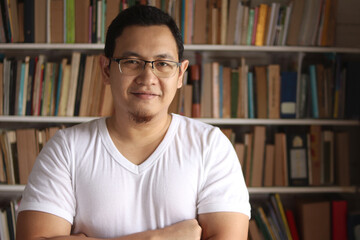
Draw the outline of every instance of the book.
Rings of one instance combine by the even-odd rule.
[[[359,119],[360,117],[360,97],[359,93],[360,89],[360,84],[358,80],[360,76],[360,72],[359,68],[360,64],[360,61],[348,61],[346,67],[347,71],[346,78],[346,96],[345,114],[346,118],[351,119]]]
[[[113,0],[111,1],[107,1],[106,4],[106,12],[105,27],[106,32],[108,28],[113,20],[118,14],[120,11],[120,4],[121,0]]]
[[[348,239],[347,236],[347,222],[348,204],[346,200],[335,200],[331,201],[331,219],[332,239],[337,240]]]
[[[35,134],[35,129],[17,129],[16,131],[17,147],[19,167],[19,178],[20,184],[26,184],[27,182],[28,177],[30,173],[38,153],[38,148],[36,143]]]
[[[322,157],[321,146],[322,137],[321,130],[321,126],[317,125],[311,125],[310,128],[310,143],[311,161],[312,181],[312,185],[320,185],[321,183],[321,168],[322,170],[321,161]]]
[[[35,22],[34,15],[35,13],[34,6],[35,8],[34,3],[35,0],[24,0],[24,9],[26,9],[26,11],[24,11],[24,41],[27,43],[34,43],[34,30],[35,32],[34,26]]]
[[[238,101],[239,95],[239,74],[238,70],[234,69],[232,69],[231,72],[231,92],[230,90],[231,96],[231,118],[237,118]]]
[[[268,5],[264,4],[260,4],[258,15],[258,18],[256,32],[256,36],[255,45],[258,46],[262,46],[264,45],[265,37],[266,19],[267,17]]]
[[[252,46],[252,39],[254,27],[255,10],[252,8],[250,8],[249,11],[248,27],[247,38],[246,45],[250,46],[251,44]]]
[[[312,113],[312,117],[315,118],[319,118],[318,98],[317,82],[316,71],[316,66],[314,65],[310,65],[309,67],[310,81],[311,97],[312,103],[311,101]]]
[[[255,106],[255,102],[254,98],[255,93],[254,90],[254,86],[253,73],[251,72],[249,72],[247,77],[248,83],[248,117],[253,119],[254,117],[255,119],[255,110],[256,112]]]
[[[263,181],[264,159],[265,148],[266,134],[266,128],[263,126],[255,126],[254,129],[253,152],[251,178],[250,186],[253,187],[260,187],[263,185]]]
[[[19,29],[18,9],[18,1],[16,0],[8,0],[8,7],[9,15],[11,26],[12,38],[11,42],[15,43],[20,42]]]
[[[63,43],[64,41],[64,33],[63,28],[64,30],[64,8],[63,10],[64,5],[63,0],[51,0],[50,7],[50,33],[51,43]]]
[[[212,75],[211,79],[212,83],[212,117],[215,118],[219,118],[220,116],[220,99],[219,80],[219,63],[217,62],[212,62]]]
[[[64,27],[65,27],[65,35],[66,39],[65,43],[75,43],[75,28],[76,24],[74,24],[75,22],[75,0],[63,0],[66,1],[65,21],[66,23]]]
[[[191,65],[190,68],[190,80],[193,87],[192,89],[193,91],[192,95],[192,99],[191,116],[195,118],[200,118],[201,116],[201,105],[200,79],[200,66],[198,65]]]
[[[228,93],[231,93],[231,68],[229,67],[223,67],[222,76],[223,83],[222,106],[222,117],[225,118],[230,118],[231,116],[231,94]]]
[[[308,153],[307,146],[307,137],[306,133],[293,132],[289,132],[286,136],[287,142],[288,166],[288,177],[290,186],[306,186],[309,184],[308,177],[308,166],[307,151]]]
[[[292,239],[294,240],[298,240],[300,239],[299,234],[297,227],[296,222],[293,211],[288,209],[284,211],[286,212],[285,213],[286,217],[289,227],[291,234]]]
[[[46,43],[46,8],[46,0],[37,0],[35,1],[34,2],[34,42],[37,43]]]
[[[87,55],[86,58],[84,74],[84,77],[82,89],[81,99],[80,103],[81,103],[79,111],[79,116],[89,116],[88,113],[88,103],[90,100],[90,90],[92,78],[92,70],[94,65],[95,57],[94,55]]]
[[[268,79],[268,95],[267,93],[268,99],[268,118],[272,119],[276,119],[280,118],[280,90],[281,86],[280,73],[280,66],[275,64],[276,65],[272,64],[273,65],[268,65],[267,69]]]
[[[323,132],[322,130],[321,152],[322,150],[321,157],[321,183],[327,185],[332,185],[334,182],[334,132],[329,130],[324,130]]]
[[[69,80],[71,83],[71,87],[69,87],[69,91],[68,96],[66,111],[66,116],[74,116],[75,102],[77,87],[78,79],[80,64],[80,60],[81,56],[80,52],[74,52],[72,53],[71,62],[70,78]]]
[[[349,240],[355,240],[359,239],[360,235],[360,230],[359,232],[360,226],[360,212],[356,211],[350,211],[348,212],[347,221],[347,235]]]
[[[349,157],[350,150],[349,148],[350,144],[349,133],[347,132],[336,132],[335,135],[335,174],[336,184],[340,186],[349,186],[350,184],[350,155]]]
[[[302,20],[303,18],[305,1],[303,0],[294,0],[293,3],[293,10],[290,18],[290,22],[289,25],[291,26],[288,31],[288,35],[286,40],[286,44],[292,46],[294,46],[298,45],[299,33],[300,35],[299,30],[301,26]]]
[[[212,64],[210,63],[205,63],[202,65],[201,84],[201,104],[200,102],[201,107],[200,112],[201,110],[201,117],[204,118],[211,118],[212,116],[212,76],[211,78],[212,72]]]
[[[267,99],[267,73],[266,66],[256,66],[254,67],[256,86],[256,117],[262,119],[266,119],[267,117],[267,104],[268,106]]]
[[[35,68],[35,71],[33,81],[34,87],[33,85],[32,98],[32,115],[36,116],[40,115],[40,106],[42,89],[43,79],[44,68],[45,60],[45,55],[39,55]]]
[[[274,177],[275,175],[274,181],[274,185],[277,186],[287,186],[287,177],[288,179],[287,172],[287,164],[285,164],[287,160],[286,151],[286,137],[285,133],[283,133],[277,132],[279,133],[275,133],[275,157],[274,170],[275,168]]]
[[[235,150],[241,166],[244,173],[245,168],[244,170],[244,157],[245,145],[242,143],[236,142],[234,145]]]
[[[280,90],[281,88],[280,105],[280,117],[283,118],[295,118],[296,116],[296,103],[297,81],[297,72],[281,72],[281,85]]]
[[[184,87],[184,116],[188,117],[192,117],[192,107],[193,103],[192,102],[193,86],[189,84],[186,84],[182,87]]]
[[[234,45],[235,41],[235,37],[236,25],[237,14],[238,4],[242,4],[237,0],[230,0],[229,3],[228,23],[227,31],[226,44],[230,45]],[[195,36],[196,30],[194,33],[194,37]],[[196,23],[196,17],[195,19],[195,25]],[[204,22],[203,25],[205,25]]]
[[[75,3],[75,43],[88,43],[89,41],[88,37],[89,35],[89,13],[90,1],[88,0],[76,0]],[[116,12],[116,8],[112,10]],[[115,1],[107,1],[110,2],[117,2]]]
[[[331,219],[330,206],[330,202],[326,201],[322,201],[320,202],[307,202],[299,203],[299,209],[300,221],[299,223],[300,227],[300,231],[302,234],[302,239],[306,240],[319,239],[331,239]]]
[[[285,232],[288,239],[292,240],[292,238],[289,226],[286,218],[285,211],[286,210],[283,205],[280,195],[278,193],[276,193],[270,197],[274,198],[282,220],[282,222],[284,226]]]
[[[274,170],[275,172],[274,166],[275,148],[274,144],[266,144],[265,147],[265,153],[264,172],[264,186],[267,187],[274,186]]]
[[[244,143],[245,149],[244,158],[245,162],[244,164],[245,172],[245,176],[244,176],[246,184],[249,188],[251,181],[252,163],[252,157],[253,151],[252,153],[253,147],[253,133],[245,133],[244,136]]]

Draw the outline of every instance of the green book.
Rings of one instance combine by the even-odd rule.
[[[231,75],[231,118],[237,118],[238,99],[239,80],[239,72],[236,70],[232,70]]]
[[[75,0],[66,0],[66,43],[75,43]]]
[[[249,12],[248,30],[247,35],[247,45],[251,45],[252,40],[252,36],[254,20],[255,11],[254,9],[250,9]]]

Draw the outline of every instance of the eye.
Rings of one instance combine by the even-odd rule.
[[[130,65],[139,65],[140,63],[140,61],[135,59],[123,59],[122,62],[123,64]]]
[[[156,61],[156,66],[159,67],[169,67],[169,63],[165,61],[158,61],[157,63]]]

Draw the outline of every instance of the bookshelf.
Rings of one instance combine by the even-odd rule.
[[[360,53],[360,46],[347,47],[345,43],[339,47],[333,46],[329,47],[321,46],[267,46],[231,45],[217,44],[185,44],[185,48],[184,57],[190,59],[191,64],[196,63],[196,55],[202,55],[203,62],[210,61],[225,61],[229,65],[239,66],[241,61],[241,57],[244,57],[249,65],[264,65],[273,63],[281,59],[290,59],[297,64],[297,68],[302,69],[303,60],[309,55],[315,55],[330,54],[343,55],[351,59],[359,59]],[[242,133],[257,126],[265,126],[270,129],[276,129],[286,127],[303,129],[312,126],[320,126],[326,129],[333,129],[350,132],[355,138],[355,142],[351,143],[352,151],[350,155],[351,160],[351,166],[355,169],[360,169],[360,163],[359,161],[360,151],[356,145],[358,143],[360,130],[360,119],[324,119],[302,118],[287,119],[241,118],[197,118],[201,121],[210,124],[226,128],[232,128]],[[0,53],[6,56],[22,59],[26,56],[36,56],[42,54],[56,61],[64,57],[71,59],[71,53],[76,52],[91,54],[102,54],[104,47],[104,43],[0,43]],[[296,196],[327,196],[332,195],[349,197],[354,202],[360,200],[360,183],[359,176],[354,176],[355,184],[348,186],[339,186],[335,185],[325,186],[319,186],[251,187],[248,188],[251,198],[263,197],[265,198],[269,195],[277,193],[281,194],[287,197]],[[4,115],[0,117],[0,130],[22,128],[38,128],[63,125],[68,126],[96,119],[98,117],[75,117],[71,116],[67,117],[51,116],[8,116]],[[24,185],[8,185],[2,184],[0,187],[0,202],[7,201],[19,198],[24,189]],[[360,209],[359,203],[353,205],[353,209]],[[265,2],[262,0],[250,2]]]

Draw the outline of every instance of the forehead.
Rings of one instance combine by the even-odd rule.
[[[156,25],[154,26],[130,26],[125,28],[120,36],[116,38],[115,43],[114,56],[118,57],[122,57],[125,53],[135,53],[139,56],[149,58],[160,55],[168,55],[176,60],[178,54],[176,42],[174,37],[172,33],[169,28],[165,25]]]

